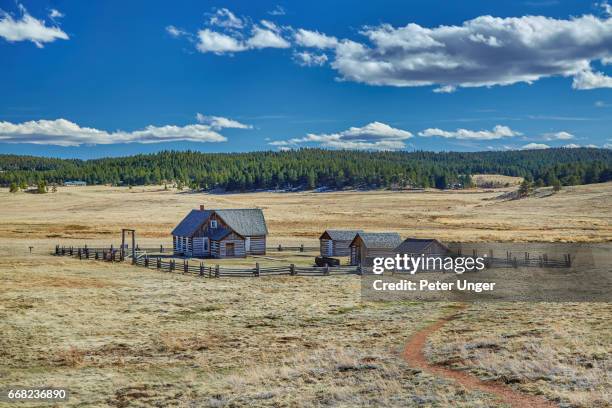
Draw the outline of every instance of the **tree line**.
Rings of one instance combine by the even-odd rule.
[[[465,152],[430,152],[424,151],[404,152],[333,151],[321,149],[303,149],[279,152],[269,151],[242,153],[204,153],[192,151],[165,151],[153,154],[85,160],[50,158],[14,155],[0,155],[0,185],[7,186],[13,184],[17,186],[47,184],[59,184],[71,180],[82,180],[89,184],[144,185],[169,183],[207,190],[241,191],[278,188],[309,189],[324,187],[332,189],[404,187],[427,188],[470,187],[472,174],[495,174],[524,177],[535,185],[573,185],[612,181],[612,151],[608,149],[579,148],[575,149],[558,148],[552,149],[521,151]]]

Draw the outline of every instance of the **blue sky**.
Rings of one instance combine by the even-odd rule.
[[[224,152],[313,147],[382,150],[453,150],[462,151],[585,146],[610,147],[612,143],[612,6],[584,1],[541,0],[497,2],[483,1],[272,2],[222,1],[183,1],[170,3],[154,1],[0,1],[0,90],[0,152],[82,158],[145,153],[168,149],[189,149],[207,152]]]

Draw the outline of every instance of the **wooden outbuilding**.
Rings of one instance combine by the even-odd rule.
[[[358,230],[325,230],[319,239],[320,241],[320,250],[321,256],[327,257],[338,256],[350,256],[350,244],[357,234],[364,231]]]
[[[438,255],[447,255],[450,251],[448,247],[436,239],[429,239],[407,238],[396,248],[394,252],[400,254],[407,254],[413,256],[418,256],[423,255],[427,256]]]
[[[250,255],[264,255],[266,251],[266,237],[268,233],[263,212],[259,209],[226,209],[206,210],[202,205],[199,210],[192,210],[177,226],[172,232],[174,254],[190,257],[209,257],[220,258],[243,257]]]
[[[369,265],[372,258],[382,256],[390,256],[394,253],[394,249],[402,242],[400,235],[396,233],[368,233],[360,232],[355,236],[350,245],[350,261],[352,265]]]

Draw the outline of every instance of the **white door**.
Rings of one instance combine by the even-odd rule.
[[[251,238],[249,237],[245,237],[245,252],[250,252],[251,245]]]

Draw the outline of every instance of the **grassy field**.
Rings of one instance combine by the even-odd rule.
[[[308,277],[274,277],[254,279],[200,279],[123,265],[54,257],[47,254],[56,243],[118,243],[120,227],[136,228],[143,244],[169,243],[169,230],[191,209],[202,203],[209,208],[256,206],[264,209],[271,235],[268,241],[312,245],[324,227],[396,230],[404,236],[433,237],[445,240],[582,241],[608,241],[612,239],[612,183],[568,188],[551,196],[510,201],[495,199],[507,190],[454,192],[390,192],[276,193],[209,195],[148,188],[60,188],[57,193],[42,195],[0,193],[0,277],[3,289],[0,293],[0,382],[7,385],[68,387],[72,394],[69,406],[424,406],[496,407],[495,396],[472,390],[409,366],[401,357],[404,345],[413,333],[452,310],[452,304],[409,302],[369,303],[360,300],[360,279],[356,276]],[[542,395],[570,406],[591,407],[609,404],[610,307],[602,304],[494,304],[473,304],[431,340],[427,352],[431,359],[472,371],[483,378],[499,378],[526,392]],[[283,253],[281,263],[298,255]]]

